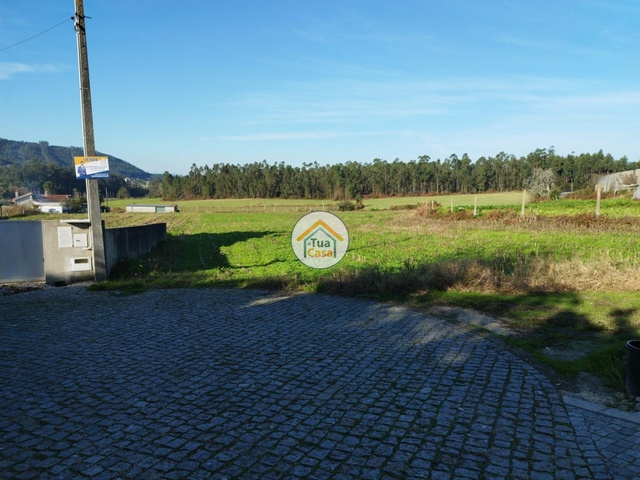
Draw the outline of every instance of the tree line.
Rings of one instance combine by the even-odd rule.
[[[578,190],[593,186],[597,177],[605,174],[640,168],[640,162],[629,162],[626,157],[615,159],[601,150],[596,153],[557,155],[552,146],[548,149],[538,149],[521,158],[502,152],[493,157],[481,157],[473,162],[466,153],[460,157],[454,154],[443,160],[433,160],[426,154],[408,162],[375,159],[369,163],[348,162],[331,165],[320,165],[316,163],[303,163],[302,167],[294,167],[283,163],[269,164],[265,161],[243,165],[217,164],[200,167],[193,164],[187,176],[173,175],[168,172],[150,182],[148,195],[161,197],[167,200],[209,198],[297,198],[345,200],[361,198],[365,196],[412,196],[463,193],[479,193],[491,191],[510,191],[525,188],[535,172],[543,170],[552,174],[554,186],[563,191]]]
[[[187,175],[174,175],[167,172],[154,178],[145,186],[126,181],[124,177],[112,174],[109,178],[99,180],[100,191],[103,196],[126,198],[146,196],[159,197],[169,200],[207,198],[292,198],[349,200],[370,196],[412,196],[460,193],[479,193],[491,191],[510,191],[528,187],[537,173],[543,171],[549,177],[545,182],[562,191],[578,190],[593,186],[597,177],[605,174],[640,168],[640,162],[629,162],[626,157],[616,159],[602,152],[560,156],[552,148],[538,149],[520,158],[502,152],[492,157],[481,157],[473,162],[466,153],[460,157],[454,154],[443,160],[433,160],[426,155],[407,162],[376,159],[368,163],[349,162],[330,165],[306,163],[299,167],[278,163],[256,162],[244,165],[218,164],[200,167],[193,164]],[[21,164],[15,163],[0,165],[0,199],[9,200],[18,189],[42,193],[84,194],[85,182],[77,180],[73,168],[34,158]]]

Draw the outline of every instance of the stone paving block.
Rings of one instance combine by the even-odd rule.
[[[481,334],[404,308],[360,300],[316,295],[210,289],[152,291],[114,301],[111,294],[68,287],[0,297],[0,329],[3,339],[0,357],[0,469],[11,478],[32,475],[49,478],[483,478],[631,478],[640,468],[640,454],[634,455],[640,439],[626,430],[626,417],[607,417],[565,400],[550,381],[537,368]],[[10,313],[17,322],[8,327],[1,322]]]

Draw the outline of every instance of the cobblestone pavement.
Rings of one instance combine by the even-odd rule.
[[[0,478],[159,478],[336,479],[475,478],[596,479],[640,478],[640,424],[594,411],[563,398],[556,386],[538,369],[478,332],[409,310],[372,302],[326,296],[235,290],[168,290],[121,297],[69,287],[0,296]]]

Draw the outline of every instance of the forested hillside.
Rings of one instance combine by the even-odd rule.
[[[59,194],[71,194],[75,191],[82,193],[86,191],[86,182],[76,178],[73,166],[60,166],[55,163],[45,161],[41,159],[33,159],[20,164],[16,163],[0,165],[0,203],[5,202],[14,197],[17,191],[20,194],[28,192]],[[143,196],[147,193],[146,189],[140,188],[138,182],[126,181],[124,177],[111,173],[109,178],[98,179],[101,195],[112,197],[117,195],[122,197],[135,196]]]
[[[626,157],[616,159],[602,152],[560,156],[552,148],[536,150],[525,157],[519,158],[502,152],[494,157],[482,157],[474,161],[465,154],[461,158],[454,154],[443,160],[423,156],[409,162],[377,160],[364,164],[350,162],[333,165],[305,164],[301,167],[263,162],[243,165],[216,164],[200,167],[193,164],[187,176],[175,176],[166,171],[161,179],[155,179],[150,184],[150,195],[172,199],[211,198],[281,198],[352,199],[362,196],[393,196],[508,191],[526,188],[536,170],[548,173],[553,188],[564,191],[581,189],[593,186],[596,177],[603,174],[640,168],[640,162],[629,162]]]
[[[38,143],[17,141],[9,140],[0,138],[0,167],[15,164],[22,164],[34,160],[42,162],[70,168],[73,166],[73,156],[83,156],[83,149],[79,147],[69,147],[51,146],[47,141],[42,141]],[[101,153],[96,154],[100,156],[107,156],[109,159],[110,174],[142,180],[147,180],[151,177],[150,173],[144,171],[125,161],[107,154]]]

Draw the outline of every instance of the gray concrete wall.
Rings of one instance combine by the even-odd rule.
[[[105,242],[105,250],[107,275],[111,274],[115,266],[120,260],[139,257],[150,252],[166,239],[166,223],[153,224],[138,226],[107,229],[104,230]]]
[[[75,222],[71,221],[62,221],[42,221],[45,271],[46,283],[51,284],[70,284],[85,281],[93,281],[95,275],[91,247],[91,239],[90,226],[87,221],[79,220]]]
[[[0,221],[0,282],[14,282],[43,281],[53,285],[69,284],[94,280],[95,276],[92,250],[90,225],[86,219],[57,220],[39,221]],[[111,273],[118,261],[147,254],[166,239],[166,223],[109,229],[104,229],[107,276]]]

